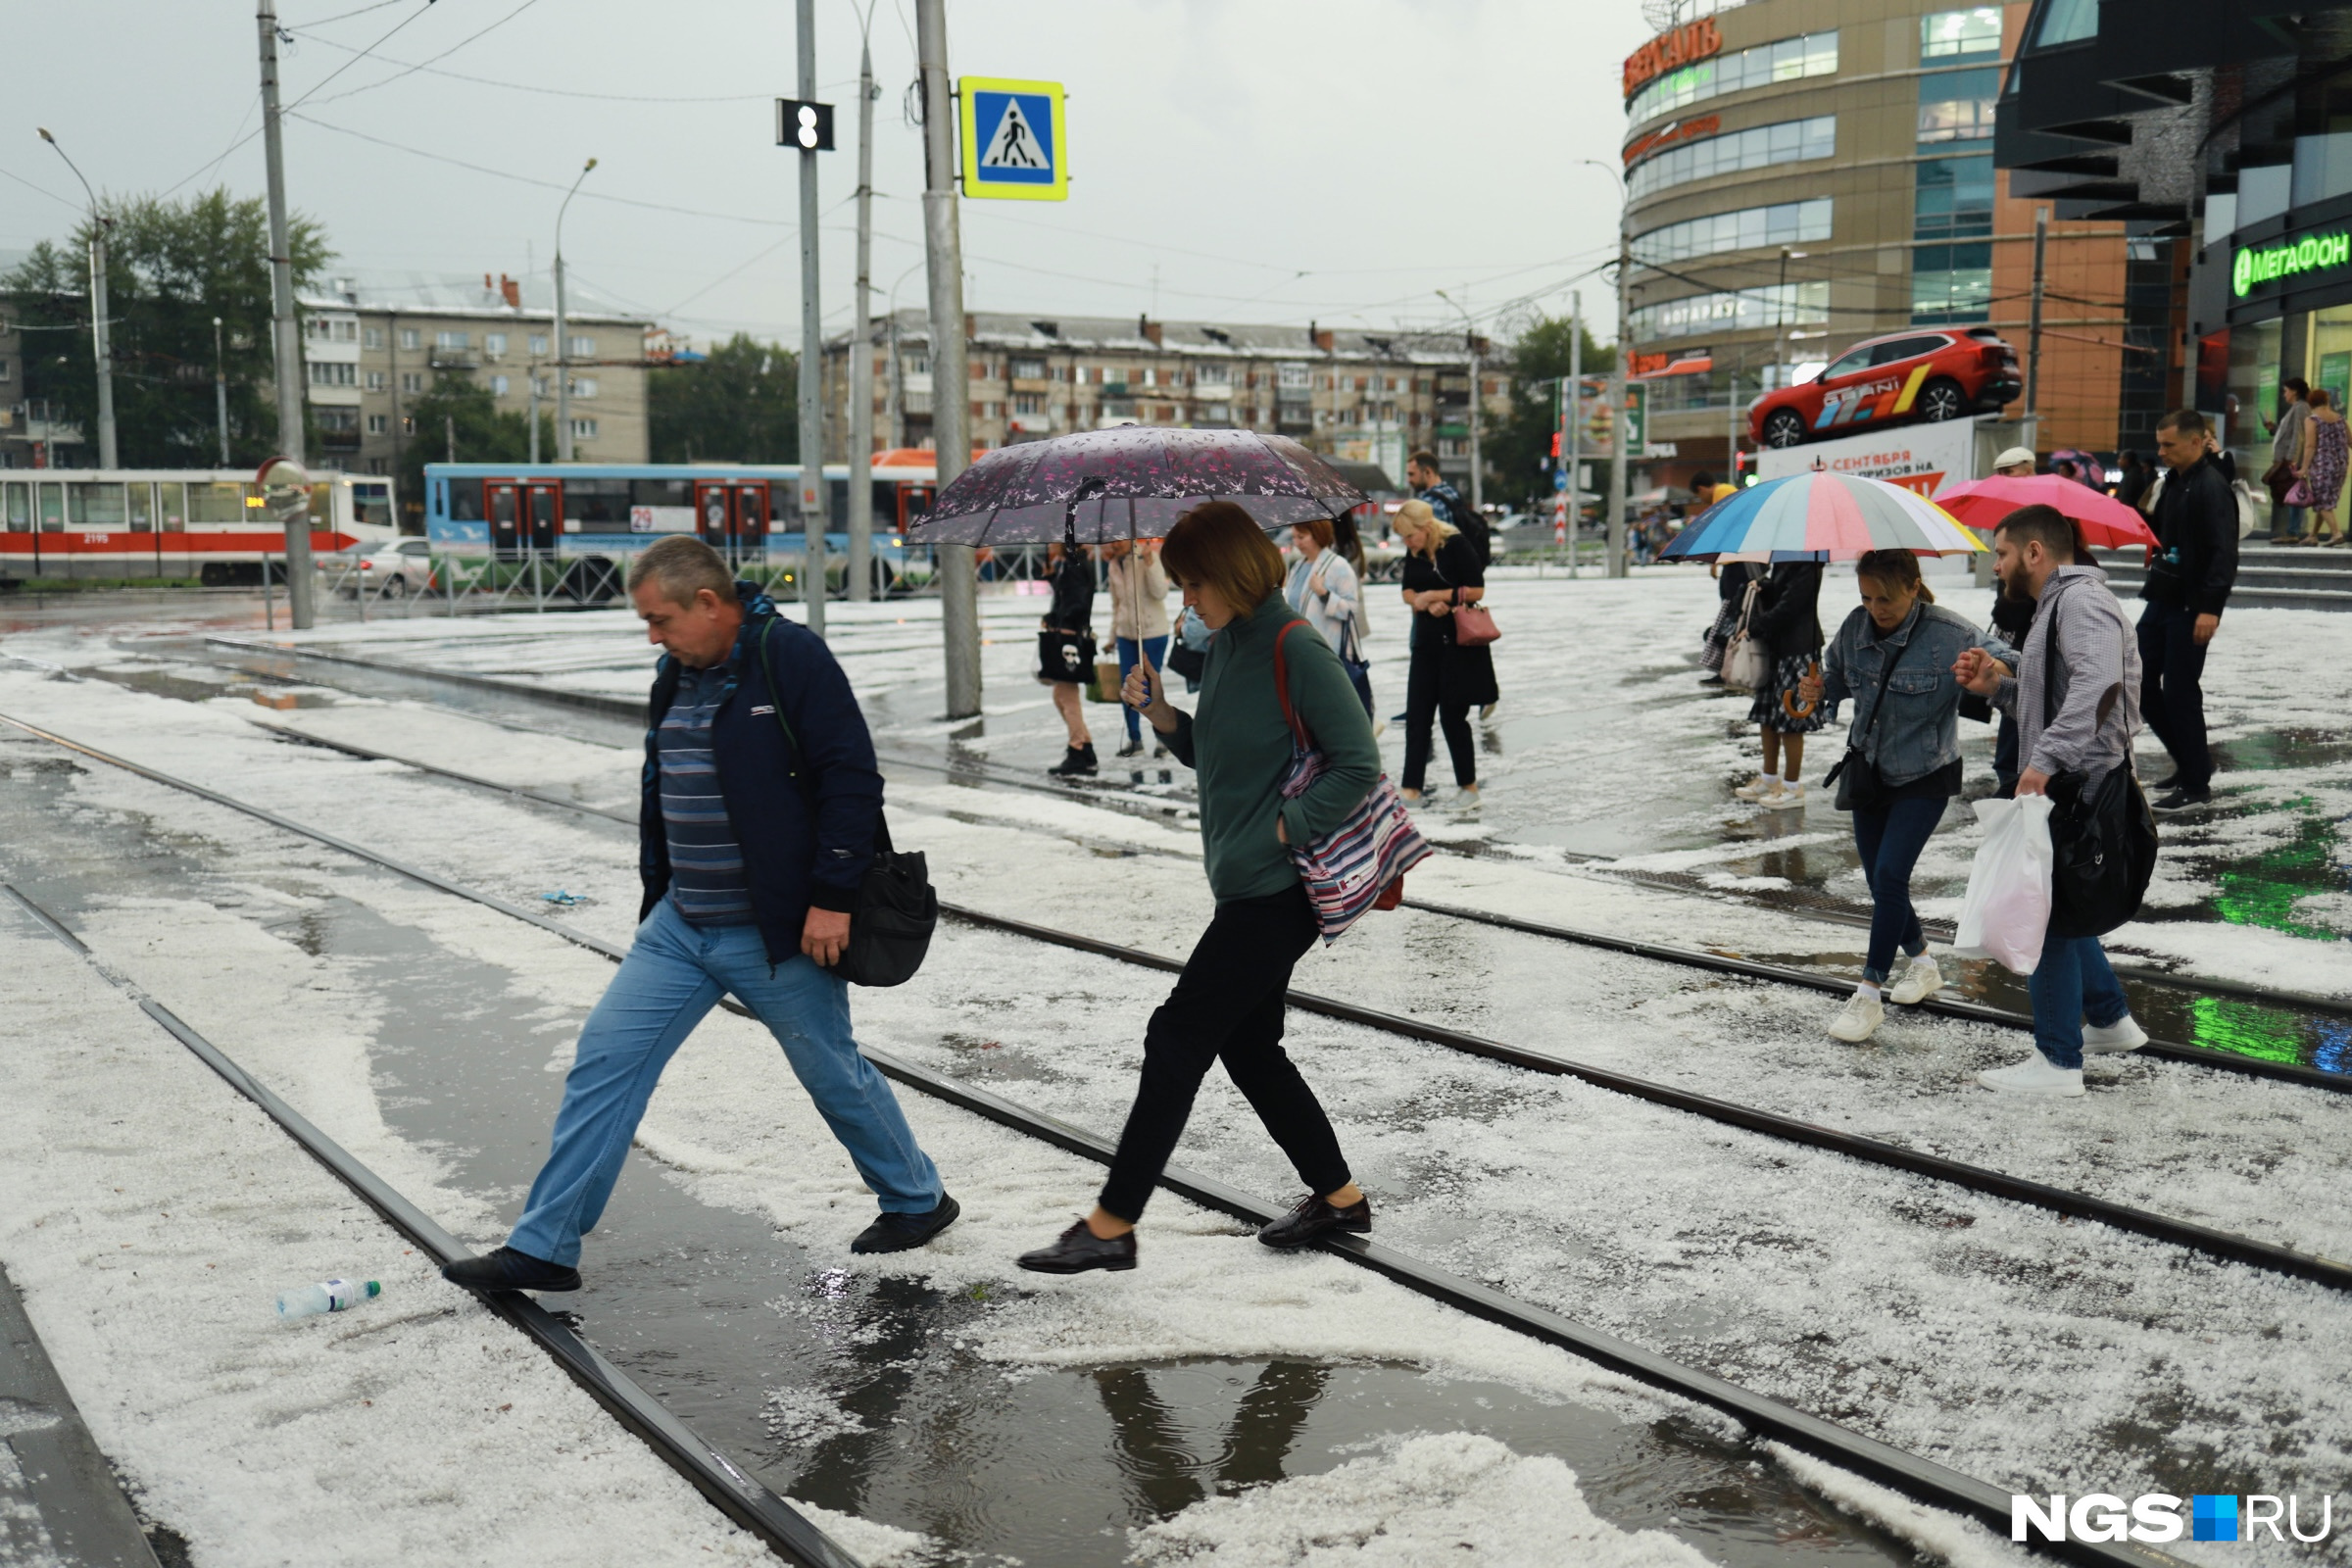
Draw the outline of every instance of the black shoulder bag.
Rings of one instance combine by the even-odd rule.
[[[2058,938],[2100,937],[2133,917],[2140,907],[2158,854],[2158,833],[2129,753],[2086,797],[2087,773],[2072,769],[2052,775],[2046,787],[2053,808],[2048,822],[2052,843],[2052,904],[2047,933]],[[2053,613],[2045,656],[2044,727],[2056,713],[2056,675],[2059,659],[2058,627]]]
[[[1882,804],[1886,792],[1883,780],[1866,754],[1866,744],[1883,710],[1891,673],[1908,647],[1908,641],[1886,660],[1874,697],[1873,711],[1861,737],[1851,738],[1841,758],[1825,776],[1824,783],[1838,783],[1835,808],[1847,811],[1872,808]]]
[[[884,814],[877,808],[875,855],[861,881],[847,945],[834,969],[850,983],[872,987],[897,986],[911,978],[922,964],[938,919],[938,898],[928,879],[926,857],[920,852],[894,852]],[[760,641],[760,660],[778,723],[792,757],[792,775],[808,800],[813,824],[815,802],[813,783],[800,767],[801,748],[782,710],[783,704],[768,656],[767,629],[763,627]]]

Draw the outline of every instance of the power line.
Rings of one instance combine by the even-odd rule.
[[[379,56],[384,64],[406,68],[397,74],[322,101],[332,102],[395,81],[405,74],[423,73],[454,80],[511,91],[585,100],[657,104],[721,104],[769,100],[773,94],[665,96],[608,93],[552,87],[504,79],[482,77],[435,67],[429,63],[411,63]],[[299,35],[333,48],[354,52],[351,46],[298,29]],[[842,84],[827,83],[828,88]]]
[[[313,86],[292,103],[285,106],[281,113],[288,112],[298,107],[342,74],[370,56],[374,50],[390,39],[428,12],[436,0],[424,0],[423,5],[404,19],[344,64]],[[517,11],[537,2],[537,0],[523,0],[523,4]],[[493,23],[493,27],[501,24]],[[484,33],[491,29],[483,28]],[[479,33],[472,35],[479,37]]]
[[[540,0],[521,0],[520,4],[495,21],[423,62],[410,65],[390,75],[321,100],[322,104],[337,101],[384,86],[431,67],[504,24],[537,4]],[[311,98],[335,77],[369,55],[393,34],[424,13],[419,11],[332,73],[286,108],[289,112]],[[435,0],[425,0],[425,6],[428,10]]]
[[[83,211],[80,205],[73,203],[68,199],[1,168],[0,177],[5,177],[60,204],[78,214]]]
[[[303,24],[307,27],[322,26],[398,4],[402,0],[375,0],[375,3]]]

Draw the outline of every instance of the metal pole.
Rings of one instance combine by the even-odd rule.
[[[1627,360],[1631,342],[1629,302],[1630,257],[1621,218],[1621,241],[1618,261],[1617,342],[1614,347],[1610,382],[1612,447],[1607,507],[1607,544],[1606,576],[1621,579],[1629,574],[1626,518],[1630,423],[1628,402]]]
[[[538,417],[540,403],[540,377],[536,374],[540,365],[533,363],[527,367],[528,394],[528,463],[535,467],[541,463]]]
[[[1581,291],[1572,291],[1570,377],[1562,403],[1562,447],[1568,481],[1565,497],[1566,538],[1571,578],[1578,576],[1578,532],[1581,521],[1581,451],[1582,341]]]
[[[112,383],[109,322],[110,307],[107,277],[106,231],[111,224],[88,182],[47,127],[36,127],[42,140],[52,146],[83,187],[88,198],[91,232],[88,255],[91,280],[92,322],[99,442],[99,466],[107,470],[120,466]]]
[[[2026,444],[2038,450],[2037,399],[2042,333],[2046,248],[2050,208],[2046,204],[2035,207],[2034,262],[2025,404]]]
[[[225,468],[231,463],[226,389],[222,341],[222,318],[217,317],[213,318],[216,341],[216,395],[220,463]]]
[[[1471,504],[1474,511],[1483,510],[1483,466],[1481,454],[1482,365],[1478,339],[1473,325],[1467,332],[1470,370],[1469,446],[1470,463]]]
[[[821,384],[822,338],[819,297],[818,155],[814,147],[800,148],[799,209],[802,321],[798,383],[800,499],[804,535],[802,590],[808,629],[823,636],[826,589],[825,529],[828,498],[825,477]],[[797,0],[798,95],[804,102],[814,101],[816,86],[813,0]],[[853,353],[863,346],[852,343]]]
[[[274,0],[258,0],[257,26],[259,35],[273,322],[273,344],[279,454],[298,464],[305,464],[304,367],[298,326],[284,176]],[[290,626],[297,631],[310,628],[315,622],[311,528],[306,508],[288,508],[284,519],[286,584]]]
[[[870,4],[866,14],[867,34],[861,43],[859,94],[857,277],[850,348],[849,539],[848,597],[855,603],[869,599],[873,517],[871,473],[873,441],[872,332],[870,294],[873,105],[876,94],[870,63]]]
[[[915,0],[925,142],[926,187],[923,201],[929,284],[929,331],[937,483],[943,491],[969,464],[968,378],[962,298],[959,224],[956,187],[957,123],[948,74],[944,0]],[[935,549],[941,589],[948,717],[976,717],[981,706],[976,553],[970,546],[943,544]]]
[[[597,166],[598,159],[589,158],[560,207],[556,226],[554,263],[555,316],[554,319],[558,411],[558,460],[566,464],[573,460],[573,436],[569,412],[568,338],[564,269],[562,248],[562,224],[570,200],[587,174]]]

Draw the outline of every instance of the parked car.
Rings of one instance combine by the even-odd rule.
[[[422,592],[436,586],[429,540],[419,537],[407,537],[360,546],[332,557],[321,558],[321,566],[342,578],[339,586],[346,595],[356,597],[361,591],[379,592],[385,597],[398,597],[411,592]],[[337,573],[346,561],[349,568]]]
[[[1947,420],[1996,411],[2023,392],[2015,350],[1989,326],[1946,329],[1915,329],[1857,343],[1812,380],[1765,394],[1749,405],[1750,437],[1760,445],[1788,449],[1809,440],[1849,433],[1862,424]]]

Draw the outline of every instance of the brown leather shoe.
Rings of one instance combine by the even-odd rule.
[[[1096,1237],[1082,1218],[1064,1231],[1051,1246],[1021,1254],[1017,1261],[1023,1270],[1055,1274],[1075,1274],[1098,1269],[1117,1271],[1134,1269],[1137,1265],[1137,1243],[1133,1232],[1108,1240]]]
[[[1261,1244],[1286,1250],[1306,1246],[1333,1232],[1361,1235],[1371,1232],[1371,1212],[1368,1197],[1348,1207],[1337,1207],[1310,1194],[1283,1218],[1268,1223],[1257,1233]]]

